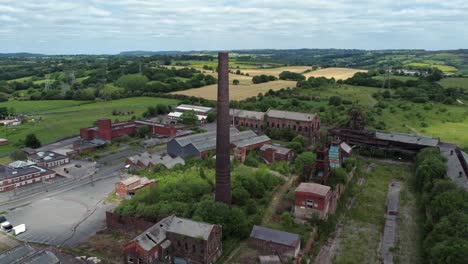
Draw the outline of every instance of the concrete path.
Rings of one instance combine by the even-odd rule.
[[[381,246],[381,256],[384,264],[393,264],[393,254],[392,250],[396,243],[397,239],[398,217],[399,206],[400,200],[400,194],[401,186],[400,182],[394,181],[390,183],[388,192],[387,197],[386,208],[385,221],[384,232],[382,237]]]

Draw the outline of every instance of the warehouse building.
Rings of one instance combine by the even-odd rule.
[[[29,165],[29,163],[24,163],[24,165],[19,165],[19,163],[13,163],[12,166],[8,165],[4,165],[0,164],[0,192],[4,192],[36,183],[41,183],[44,181],[52,179],[56,177],[56,173],[50,169],[44,168],[34,165]]]
[[[120,137],[128,135],[126,136],[136,135],[138,128],[145,126],[149,126],[152,134],[165,136],[172,137],[176,135],[177,129],[171,125],[155,123],[150,121],[134,121],[115,123],[113,125],[111,119],[99,119],[98,122],[97,127],[85,128],[80,128],[80,135],[81,139],[88,140],[98,139],[103,141],[110,142]]]
[[[173,139],[167,143],[167,153],[172,156],[187,157],[196,157],[205,158],[208,154],[216,149],[216,131],[202,133]],[[271,139],[265,135],[259,136],[254,132],[250,130],[241,132],[235,128],[230,128],[230,136],[231,148],[241,148],[246,151],[259,148],[265,144],[270,143]]]
[[[173,111],[168,114],[168,119],[174,121],[178,121],[183,113],[186,112],[193,112],[197,117],[199,122],[202,123],[206,122],[207,117],[209,113],[214,112],[214,108],[210,107],[196,106],[194,105],[182,104],[178,106],[173,110]]]
[[[130,157],[126,159],[126,164],[135,169],[139,169],[151,167],[160,164],[167,168],[167,169],[171,169],[175,166],[179,164],[181,165],[185,165],[185,161],[179,157],[171,157],[170,155],[162,154],[163,155],[158,154],[154,154],[147,152],[143,152],[145,153],[138,154]]]
[[[303,136],[314,139],[318,139],[320,135],[319,133],[320,129],[320,120],[319,115],[304,113],[269,109],[266,113],[262,112],[241,110],[237,109],[230,109],[230,116],[233,127],[247,127],[255,130],[278,129],[290,129]]]
[[[63,165],[68,164],[70,161],[68,156],[60,154],[55,152],[49,151],[42,151],[28,156],[28,160],[35,163],[39,166],[48,168],[52,168]]]

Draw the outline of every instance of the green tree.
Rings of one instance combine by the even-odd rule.
[[[25,146],[28,147],[35,149],[40,147],[41,146],[41,142],[39,140],[36,136],[35,134],[28,134],[25,139]]]
[[[20,150],[16,150],[14,151],[10,154],[10,158],[15,161],[18,160],[25,160],[27,159],[27,155],[22,151]]]
[[[139,74],[130,74],[128,75],[124,75],[119,78],[116,82],[115,84],[120,87],[126,88],[126,89],[131,91],[138,90],[143,90],[145,86],[145,85],[149,80],[146,76]]]
[[[212,112],[210,112],[207,116],[207,122],[209,123],[213,123],[216,119],[216,113]]]
[[[296,173],[300,174],[303,170],[305,165],[313,165],[316,159],[316,154],[312,152],[303,152],[302,154],[298,155],[294,162],[295,169]]]
[[[198,118],[196,114],[192,111],[188,111],[183,113],[182,114],[180,117],[180,122],[187,125],[193,125],[197,124],[198,120]]]
[[[329,99],[329,105],[338,106],[340,106],[342,103],[342,101],[341,97],[337,96],[331,96]]]
[[[141,138],[143,138],[150,134],[151,132],[151,130],[149,126],[142,126],[137,129],[137,136]]]
[[[239,85],[240,81],[236,79],[233,80],[233,85]]]

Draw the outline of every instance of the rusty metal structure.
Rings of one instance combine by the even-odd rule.
[[[230,206],[231,204],[230,168],[230,127],[229,104],[229,68],[228,66],[229,56],[227,52],[220,52],[218,55],[218,72],[217,117],[216,154],[216,177],[215,200],[226,204]]]

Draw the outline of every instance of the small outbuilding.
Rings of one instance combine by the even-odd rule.
[[[295,213],[296,219],[305,220],[310,218],[316,215],[321,219],[327,219],[329,212],[329,208],[332,195],[331,187],[315,183],[305,183],[303,182],[296,188],[295,193]]]
[[[273,144],[264,144],[260,149],[263,159],[270,163],[276,162],[283,161],[291,162],[294,158],[295,154],[294,150],[279,145]]]
[[[266,254],[279,255],[294,258],[299,254],[301,243],[300,236],[296,234],[291,233],[260,226],[255,225],[252,230],[250,236],[248,243],[251,247],[256,249]]]

